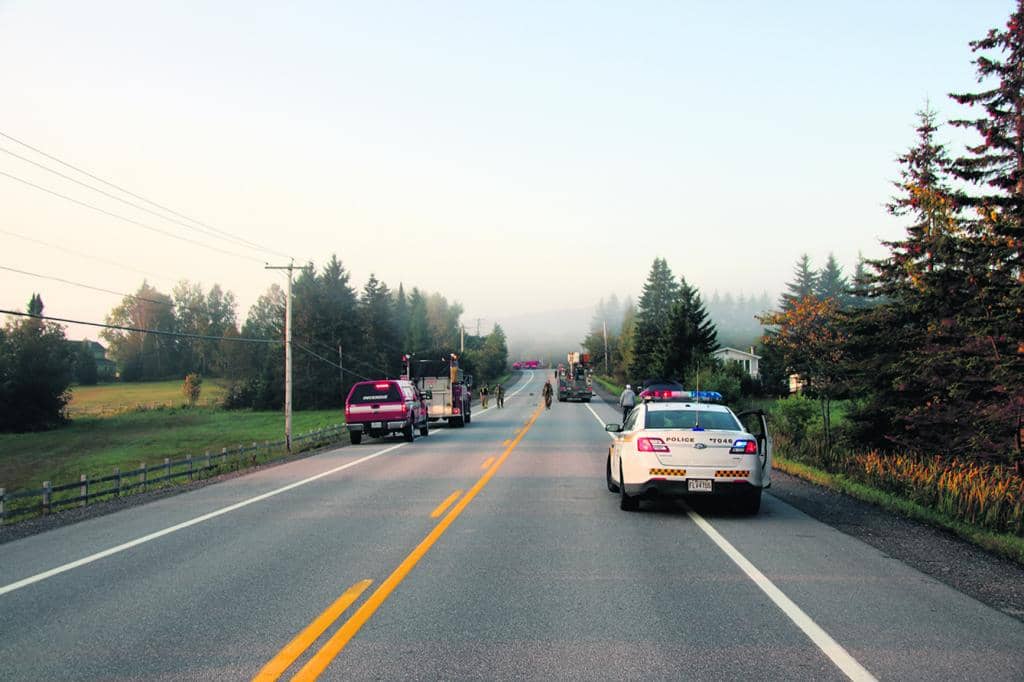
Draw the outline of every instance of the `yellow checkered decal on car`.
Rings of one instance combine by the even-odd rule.
[[[649,470],[651,476],[686,476],[686,470],[684,469],[653,468]]]
[[[750,473],[750,470],[717,470],[715,473],[715,477],[749,477]]]

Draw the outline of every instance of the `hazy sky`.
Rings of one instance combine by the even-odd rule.
[[[0,130],[194,218],[281,252],[320,263],[336,251],[360,288],[372,271],[392,286],[415,284],[463,302],[467,317],[492,322],[527,311],[588,307],[610,292],[636,295],[654,256],[664,256],[674,270],[705,290],[777,292],[804,250],[820,265],[830,250],[850,269],[859,251],[879,256],[878,239],[896,237],[903,227],[883,212],[897,157],[913,140],[914,113],[928,96],[946,119],[959,113],[945,93],[975,87],[968,42],[1007,20],[1011,0],[586,2],[171,2],[0,0]],[[235,291],[243,320],[250,303],[279,277],[261,269],[266,253],[246,251],[249,260],[192,246],[73,204],[0,176],[0,228],[90,255],[85,259],[0,233],[0,265],[63,277],[118,291],[134,291],[145,275],[165,292],[181,277]],[[32,291],[41,291],[49,314],[100,321],[119,298],[0,271],[0,307],[23,309]],[[158,228],[241,253],[245,249],[179,228],[0,153],[0,170]],[[0,148],[46,161],[2,137]]]

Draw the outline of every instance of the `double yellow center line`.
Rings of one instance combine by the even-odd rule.
[[[457,503],[356,611],[300,670],[291,680],[296,681],[315,680],[337,656],[462,512],[497,472],[542,412],[539,406],[518,434],[469,491],[459,500],[460,491],[456,491],[432,513],[432,517],[440,516],[453,501],[458,499]],[[307,627],[261,670],[254,679],[264,682],[278,679],[291,664],[323,634],[326,630],[362,593],[373,581],[365,580],[353,586]]]

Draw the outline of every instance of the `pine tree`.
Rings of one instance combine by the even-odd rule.
[[[633,350],[633,359],[630,369],[630,375],[638,382],[655,377],[663,368],[662,341],[674,305],[677,299],[679,287],[666,261],[661,258],[655,258],[637,306],[636,327]]]
[[[659,354],[662,359],[661,376],[681,380],[701,361],[706,361],[711,352],[718,348],[716,330],[705,309],[699,293],[695,288],[689,285],[684,276],[681,280],[678,298],[671,311],[667,327],[661,339]]]
[[[849,298],[849,284],[843,274],[842,269],[831,252],[825,266],[815,275],[815,294],[822,299],[833,298],[840,307],[845,307]]]
[[[799,301],[809,296],[815,295],[816,290],[817,278],[811,264],[810,257],[806,253],[801,255],[794,268],[794,280],[786,284],[787,291],[782,294],[779,303],[780,309],[785,312],[791,309]]]
[[[954,176],[974,186],[977,193],[963,192],[957,194],[958,204],[976,209],[978,218],[967,224],[974,238],[965,251],[971,278],[978,282],[978,296],[970,302],[975,313],[968,322],[976,334],[984,336],[991,350],[993,385],[1007,392],[1002,411],[1008,424],[1024,409],[1024,0],[1019,0],[1004,29],[991,29],[984,38],[971,43],[979,82],[989,82],[991,86],[981,92],[950,95],[959,104],[982,108],[985,114],[976,118],[950,121],[954,126],[972,129],[982,137],[981,142],[967,148],[968,154],[957,159],[952,166]],[[994,403],[992,410],[1000,411]]]

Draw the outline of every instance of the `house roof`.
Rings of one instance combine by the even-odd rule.
[[[735,353],[749,358],[756,359],[760,359],[761,356],[754,354],[750,352],[730,347],[724,347],[716,350],[711,353],[712,356],[729,352]]]

